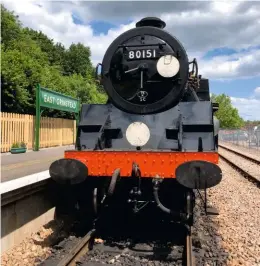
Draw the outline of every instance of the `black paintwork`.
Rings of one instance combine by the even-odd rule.
[[[164,30],[165,23],[159,19],[150,17],[142,20],[136,24],[137,28],[127,31],[114,40],[106,52],[102,65],[102,82],[109,97],[107,104],[83,104],[77,132],[76,150],[111,150],[127,151],[131,150],[164,151],[179,151],[208,152],[217,150],[218,135],[214,134],[213,113],[218,110],[218,106],[210,101],[208,79],[203,79],[199,76],[196,60],[189,63],[185,50],[179,41]],[[195,204],[195,198],[192,188],[206,188],[218,184],[221,180],[221,171],[219,167],[211,163],[199,162],[194,157],[193,161],[180,165],[177,169],[176,178],[142,178],[139,174],[143,171],[134,163],[135,174],[116,183],[116,187],[109,199],[109,205],[119,206],[126,210],[125,205],[128,201],[136,213],[139,204],[156,203],[141,210],[150,212],[150,206],[157,206],[159,211],[173,218],[190,226],[193,222],[193,208]],[[50,169],[51,176],[57,183],[76,183],[83,181],[79,186],[73,186],[81,191],[73,190],[72,186],[64,192],[61,205],[74,207],[76,201],[80,209],[87,212],[82,216],[90,220],[95,217],[92,206],[94,201],[93,192],[96,187],[99,195],[96,199],[98,206],[107,190],[107,183],[111,185],[114,179],[106,176],[90,176],[86,179],[88,168],[77,160],[64,159],[54,162]],[[165,53],[173,54],[180,61],[180,70],[175,79],[168,79],[158,76],[155,66],[158,58],[143,60],[124,57],[128,48],[135,49],[139,46],[145,49],[151,49],[155,47]],[[141,89],[135,81],[135,74],[118,79],[117,72],[125,71],[141,64],[139,74],[145,71],[145,89],[153,94],[147,101],[141,102],[128,98],[132,93],[132,87],[135,92]],[[145,123],[150,131],[150,140],[142,147],[132,147],[126,138],[126,131],[129,125],[137,121]],[[158,85],[146,85],[154,77],[160,81]],[[197,68],[189,73],[189,67],[191,63]],[[76,197],[69,197],[69,193]],[[67,201],[67,205],[63,204]]]
[[[83,104],[81,112],[81,119],[78,128],[77,148],[81,150],[88,149],[105,149],[128,150],[136,150],[136,147],[131,146],[127,140],[125,135],[127,127],[133,122],[138,121],[145,123],[148,127],[150,131],[150,138],[147,144],[142,147],[143,150],[150,149],[155,150],[210,151],[214,151],[215,147],[214,139],[213,116],[212,103],[208,101],[201,101],[197,102],[181,102],[172,109],[157,114],[147,115],[137,115],[124,112],[118,109],[111,104],[91,104],[93,105]]]
[[[136,23],[136,27],[151,26],[160,28],[164,28],[166,25],[166,23],[160,19],[155,17],[147,17],[140,20],[140,21]]]
[[[142,114],[148,114],[157,113],[168,109],[178,104],[186,88],[189,72],[189,64],[187,55],[184,48],[177,38],[173,36],[164,30],[153,26],[143,26],[126,31],[114,40],[109,47],[106,52],[103,59],[101,77],[102,75],[102,83],[112,103],[118,108],[129,113]],[[130,47],[133,49],[143,48],[150,49],[155,48],[161,52],[161,56],[170,54],[175,56],[178,60],[180,64],[180,69],[176,76],[172,78],[163,78],[157,73],[156,66],[158,58],[154,59],[133,60],[127,61],[125,55]],[[138,101],[137,94],[141,89],[148,92],[147,102]],[[144,89],[140,88],[141,72],[144,63]],[[138,71],[125,74],[125,71],[139,67],[141,68]],[[154,97],[157,92],[158,98]],[[154,96],[149,101],[152,94]],[[132,100],[131,95],[135,96]]]

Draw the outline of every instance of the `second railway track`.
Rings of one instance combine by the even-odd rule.
[[[260,166],[260,158],[258,159],[254,157],[250,156],[238,151],[233,149],[220,144],[219,143],[219,147],[223,149],[233,153],[255,163]]]
[[[224,159],[227,162],[233,167],[247,177],[248,179],[259,187],[260,187],[260,160],[239,152],[233,149],[226,147],[222,145],[219,145],[219,152],[220,158]]]

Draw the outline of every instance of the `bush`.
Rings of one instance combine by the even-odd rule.
[[[16,142],[12,144],[11,148],[26,148],[26,144],[23,142]]]
[[[19,148],[19,144],[20,143],[16,142],[12,144],[11,148]]]

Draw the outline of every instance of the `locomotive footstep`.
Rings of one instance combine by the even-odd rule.
[[[60,159],[53,162],[50,167],[49,170],[50,175],[53,180],[60,184],[78,184],[84,182],[87,177],[88,173],[88,169],[86,165],[79,161],[75,159]]]
[[[182,164],[178,166],[175,173],[176,173],[176,180],[182,185],[188,188],[195,189],[204,189],[209,188],[215,186],[220,183],[220,182],[222,178],[222,172],[220,168],[216,165],[206,161],[191,161]]]

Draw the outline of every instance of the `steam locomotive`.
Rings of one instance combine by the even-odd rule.
[[[53,162],[50,168],[50,176],[59,184],[70,187],[62,201],[64,205],[71,191],[77,186],[77,208],[85,209],[88,214],[84,218],[94,219],[102,210],[104,206],[109,204],[136,214],[148,210],[189,226],[193,225],[193,211],[195,199],[194,189],[205,190],[218,184],[221,180],[222,174],[218,165],[218,136],[219,124],[213,113],[218,110],[218,106],[210,101],[208,79],[202,78],[198,71],[198,65],[196,59],[189,61],[185,49],[177,39],[163,29],[167,24],[159,18],[147,17],[136,23],[136,27],[125,32],[115,39],[108,48],[104,56],[102,64],[97,64],[96,75],[101,67],[100,81],[108,96],[108,102],[104,104],[82,104],[80,119],[77,128],[77,137],[75,149],[66,151],[64,158]]]

